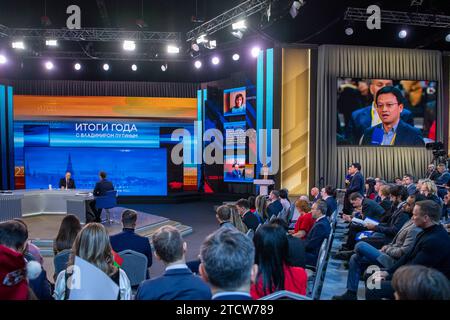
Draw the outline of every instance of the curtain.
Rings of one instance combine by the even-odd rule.
[[[40,95],[63,96],[117,96],[140,97],[166,97],[195,98],[197,95],[197,89],[200,89],[200,84],[194,83],[179,83],[157,82],[141,82],[119,81],[84,81],[62,80],[11,80],[7,83],[14,87],[14,92],[18,95]]]
[[[386,179],[391,179],[396,175],[402,175],[408,172],[420,177],[430,159],[429,153],[423,148],[398,148],[336,147],[337,92],[337,81],[338,77],[363,78],[377,78],[407,80],[429,80],[438,81],[437,130],[437,137],[440,142],[443,138],[443,98],[444,88],[443,83],[442,54],[437,51],[432,51],[390,48],[346,46],[324,45],[319,47],[317,83],[317,116],[313,123],[316,138],[315,161],[315,183],[319,182],[322,178],[326,183],[342,187],[347,165],[354,161],[361,162],[366,176],[379,176]]]

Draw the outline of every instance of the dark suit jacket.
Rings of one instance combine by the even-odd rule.
[[[351,193],[358,192],[362,195],[364,195],[365,183],[364,178],[360,172],[357,172],[351,177],[350,184],[346,190],[346,194],[348,197]]]
[[[247,227],[247,229],[251,229],[256,232],[256,230],[259,224],[258,217],[257,219],[256,215],[249,210],[244,214],[242,219],[244,223]]]
[[[388,239],[393,239],[406,222],[410,220],[410,216],[408,213],[404,212],[402,208],[394,212],[390,217],[386,223],[381,223],[375,227],[375,232],[383,233],[386,237]]]
[[[392,203],[389,198],[386,198],[379,203],[379,205],[386,211],[384,212],[389,212],[391,208],[392,204]]]
[[[416,186],[413,182],[413,184],[409,185],[407,188],[408,195],[414,195],[416,191]]]
[[[426,229],[425,229],[417,235],[415,242],[411,250],[399,259],[395,265],[387,271],[392,275],[400,266],[407,265],[422,265],[431,268],[433,268],[441,272],[450,279],[450,238],[445,228],[441,225],[435,225]]]
[[[288,242],[289,248],[287,260],[288,264],[291,266],[304,268],[306,264],[305,259],[305,249],[304,242],[298,238],[291,235],[288,235]]]
[[[270,219],[272,215],[278,215],[283,209],[283,207],[280,200],[276,200],[276,201],[270,204],[267,208],[267,212],[269,219]]]
[[[385,213],[385,209],[373,200],[366,198],[364,198],[362,204],[362,212],[364,216],[364,218],[369,218],[378,221],[380,221],[382,217]]]
[[[71,177],[68,182],[67,190],[68,189],[76,189],[75,183],[73,179]],[[61,178],[59,182],[59,188],[66,187],[66,180],[65,178]]]
[[[132,250],[143,254],[147,257],[148,261],[148,267],[151,267],[152,263],[152,252],[149,240],[148,238],[141,236],[136,234],[133,229],[124,228],[122,232],[117,234],[110,237],[110,242],[113,250],[118,253],[125,250]]]
[[[96,183],[95,187],[93,192],[94,196],[104,196],[108,190],[109,191],[114,190],[114,186],[113,185],[109,180],[104,179]]]
[[[226,300],[251,300],[253,299],[249,296],[248,295],[235,293],[234,292],[229,294],[218,296],[220,297],[213,298],[210,300],[219,300],[217,301]],[[225,293],[224,291],[223,293]]]
[[[177,269],[168,270],[160,277],[150,280],[144,281],[139,287],[136,296],[136,300],[211,300],[211,292],[208,286],[200,277],[196,276],[187,268]]]
[[[417,129],[400,120],[396,132],[396,136],[394,144],[396,146],[425,146],[421,132]],[[383,130],[382,124],[377,125],[377,126],[369,128],[365,130],[363,139],[361,145],[372,145],[372,137],[373,133],[376,128]]]
[[[372,127],[372,121],[371,114],[372,104],[362,109],[354,111],[351,116],[351,118],[347,130],[349,137],[353,136],[354,140],[353,141],[354,144],[359,144],[359,142],[366,129]],[[403,109],[401,116],[401,120],[412,126],[414,126],[413,116],[411,112],[407,109]]]
[[[241,171],[239,170],[234,170],[230,173],[232,174],[232,178],[237,179],[241,179],[242,177],[243,176]]]
[[[325,200],[325,201],[327,205],[327,217],[330,217],[332,214],[337,208],[337,202],[335,198],[334,197],[330,197]]]
[[[304,241],[305,247],[305,251],[309,253],[313,254],[317,256],[320,250],[320,248],[324,239],[328,238],[331,231],[330,221],[326,217],[322,217],[319,221],[315,222],[307,237]]]

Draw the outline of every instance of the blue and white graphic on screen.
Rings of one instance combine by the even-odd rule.
[[[107,179],[111,181],[120,195],[139,196],[167,196],[167,150],[158,148],[72,148],[50,147],[24,147],[24,156],[26,165],[25,172],[25,178],[27,189],[46,189],[50,185],[57,189],[60,178],[64,177],[65,172],[70,171],[75,182],[77,189],[93,189],[98,179],[98,171],[105,171],[108,175]]]

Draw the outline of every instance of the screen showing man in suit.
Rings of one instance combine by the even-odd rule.
[[[378,115],[382,122],[379,124],[365,130],[360,144],[362,145],[401,146],[424,146],[425,144],[420,130],[415,128],[401,120],[401,114],[404,108],[403,96],[397,88],[391,86],[387,86],[378,91],[375,101]]]
[[[60,189],[66,190],[69,189],[75,189],[75,183],[73,179],[71,177],[71,172],[69,171],[67,171],[64,178],[61,178],[59,184]]]
[[[437,85],[436,81],[418,81],[383,79],[349,79],[339,78],[338,83],[338,95],[337,110],[338,114],[337,125],[337,145],[354,145],[413,146],[423,145],[436,140]],[[375,130],[375,141],[363,141],[363,136],[366,130],[377,127],[381,129],[383,123],[390,121],[389,117],[396,117],[399,112],[400,122],[400,132],[404,131],[405,125],[414,129],[414,139],[389,140],[392,144],[383,143],[380,130]],[[399,108],[395,107],[392,113],[385,110],[383,119],[383,110],[378,107],[375,100],[380,90],[387,87],[393,87],[400,93],[398,102]],[[422,138],[422,142],[418,142],[416,131]]]

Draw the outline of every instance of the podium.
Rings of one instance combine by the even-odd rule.
[[[260,188],[259,196],[260,195],[268,195],[268,187],[275,184],[274,180],[266,179],[256,179],[258,180],[254,180],[254,185],[259,186]]]

